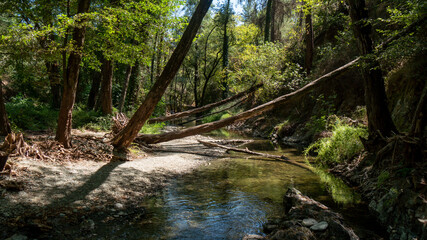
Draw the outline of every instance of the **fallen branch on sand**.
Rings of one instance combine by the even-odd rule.
[[[299,163],[290,159],[283,155],[281,156],[263,153],[252,151],[248,149],[243,149],[221,145],[215,143],[198,140],[198,142],[208,147],[216,147],[225,149],[231,151],[240,152],[248,154],[260,156],[266,158],[268,158],[281,161],[287,163],[303,168],[307,170],[312,171],[311,167],[301,163]]]

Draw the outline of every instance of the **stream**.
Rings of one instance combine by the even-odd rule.
[[[281,162],[264,159],[247,159],[242,155],[234,155],[233,158],[226,158],[213,161],[192,173],[172,180],[162,193],[146,200],[142,205],[146,210],[146,216],[129,231],[132,239],[240,239],[247,234],[256,234],[263,235],[262,229],[264,224],[270,219],[278,219],[283,215],[282,204],[282,198],[289,187],[295,187],[307,195],[329,206],[343,214],[346,219],[355,230],[372,228],[372,219],[368,217],[366,207],[360,203],[360,197],[339,180],[325,173],[320,172],[316,174],[302,168]],[[269,141],[257,140],[247,145],[249,149],[278,155],[283,154],[297,161],[304,162],[304,158],[296,149],[275,147]]]

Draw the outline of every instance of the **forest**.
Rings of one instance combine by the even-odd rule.
[[[427,239],[427,131],[426,2],[422,0],[188,0],[0,0],[0,230],[0,239],[347,239],[381,239],[406,240]]]

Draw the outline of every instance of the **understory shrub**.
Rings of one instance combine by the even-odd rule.
[[[39,102],[37,99],[30,98],[26,98],[19,95],[15,97],[12,97],[10,101],[5,104],[6,109],[11,125],[13,131],[17,131],[28,130],[32,131],[49,130],[54,130],[56,127],[58,115],[58,111],[50,108],[49,104]]]
[[[319,140],[311,144],[305,151],[306,157],[311,151],[317,153],[317,157],[316,160],[320,163],[326,165],[343,162],[343,161],[352,157],[363,149],[363,146],[359,138],[362,137],[367,137],[368,133],[366,129],[362,127],[355,127],[344,124],[338,121],[333,127],[331,136]]]

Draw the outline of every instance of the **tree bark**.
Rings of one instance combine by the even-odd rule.
[[[308,76],[310,74],[312,67],[314,51],[314,42],[313,27],[312,23],[311,6],[307,6],[311,9],[309,9],[307,15],[306,13],[305,20],[306,44],[305,63],[305,68]]]
[[[121,96],[119,106],[119,112],[122,112],[124,106],[127,93],[127,91],[131,74],[132,72],[132,66],[129,65],[126,71],[125,78],[125,80],[123,84]]]
[[[388,136],[397,131],[390,114],[387,103],[387,97],[385,91],[383,75],[379,64],[377,60],[371,57],[364,63],[367,65],[362,68],[362,73],[364,81],[365,93],[365,102],[367,110],[368,120],[368,127],[370,138],[373,139],[379,133],[384,137]],[[347,0],[350,7],[350,16],[352,21],[353,31],[358,42],[359,50],[362,56],[374,53],[372,40],[370,36],[371,32],[371,25],[368,20],[368,12],[367,12],[364,0]]]
[[[203,106],[199,108],[193,109],[186,111],[165,116],[156,118],[153,118],[148,121],[148,123],[154,123],[167,121],[175,119],[183,118],[194,114],[206,111],[215,107],[220,106],[235,100],[242,97],[255,91],[262,86],[262,84],[258,84],[245,91],[228,98],[215,103],[213,103]]]
[[[180,67],[191,46],[193,40],[196,35],[201,23],[213,0],[201,0],[194,13],[180,41],[171,56],[158,80],[156,81],[146,97],[143,103],[136,112],[124,129],[112,139],[113,146],[118,150],[124,150],[130,145],[137,135],[140,130],[154,110],[155,107],[161,98],[170,83],[173,79]]]
[[[323,83],[335,78],[338,75],[347,70],[358,62],[360,58],[356,58],[356,59],[337,69],[328,73],[308,84],[302,88],[291,93],[284,95],[266,103],[246,111],[231,117],[217,121],[188,128],[183,130],[159,134],[153,135],[140,135],[137,140],[150,144],[159,143],[194,135],[212,131],[232,124],[238,122],[260,115],[287,102],[294,102],[296,101]]]
[[[112,114],[112,82],[114,65],[113,60],[110,60],[104,59],[101,74],[102,78],[101,79],[101,90],[99,99],[100,105],[99,105],[101,110],[104,115]]]
[[[272,9],[272,1],[274,0],[267,0],[266,12],[264,36],[264,42],[269,42],[270,40],[271,21]]]
[[[5,136],[12,132],[11,131],[10,125],[7,114],[3,97],[2,83],[0,81],[0,135]]]
[[[223,33],[223,52],[222,59],[224,74],[222,85],[223,85],[222,97],[223,99],[227,97],[228,93],[228,85],[227,80],[228,82],[228,73],[227,71],[229,63],[229,37],[227,31],[228,24],[230,15],[230,0],[227,0],[225,11],[225,17]]]
[[[92,83],[90,91],[88,98],[88,102],[87,107],[88,110],[93,110],[96,104],[96,100],[98,95],[101,82],[101,76],[100,72],[96,71],[92,71],[91,78],[92,76]]]
[[[126,99],[127,105],[128,107],[124,109],[128,110],[132,108],[133,110],[133,107],[138,99],[141,86],[143,85],[144,79],[144,75],[141,75],[141,80],[139,80],[139,75],[141,66],[137,61],[134,68],[133,66],[132,71],[130,78],[129,86],[129,90],[127,96],[127,101]]]
[[[83,47],[85,39],[86,27],[84,26],[79,26],[74,29],[73,34],[73,39],[75,48],[70,54],[68,61],[66,76],[64,80],[64,88],[58,121],[58,125],[56,133],[56,140],[63,144],[67,148],[71,146],[72,113],[73,107],[74,106],[79,73]],[[90,4],[90,0],[80,0],[78,4],[78,14],[88,12]],[[85,19],[80,19],[79,22],[81,23],[85,21]]]
[[[52,98],[52,106],[55,110],[60,108],[61,97],[60,88],[61,88],[60,79],[59,64],[56,62],[51,62],[47,61],[46,64],[45,63],[48,73],[48,77],[51,90]]]

